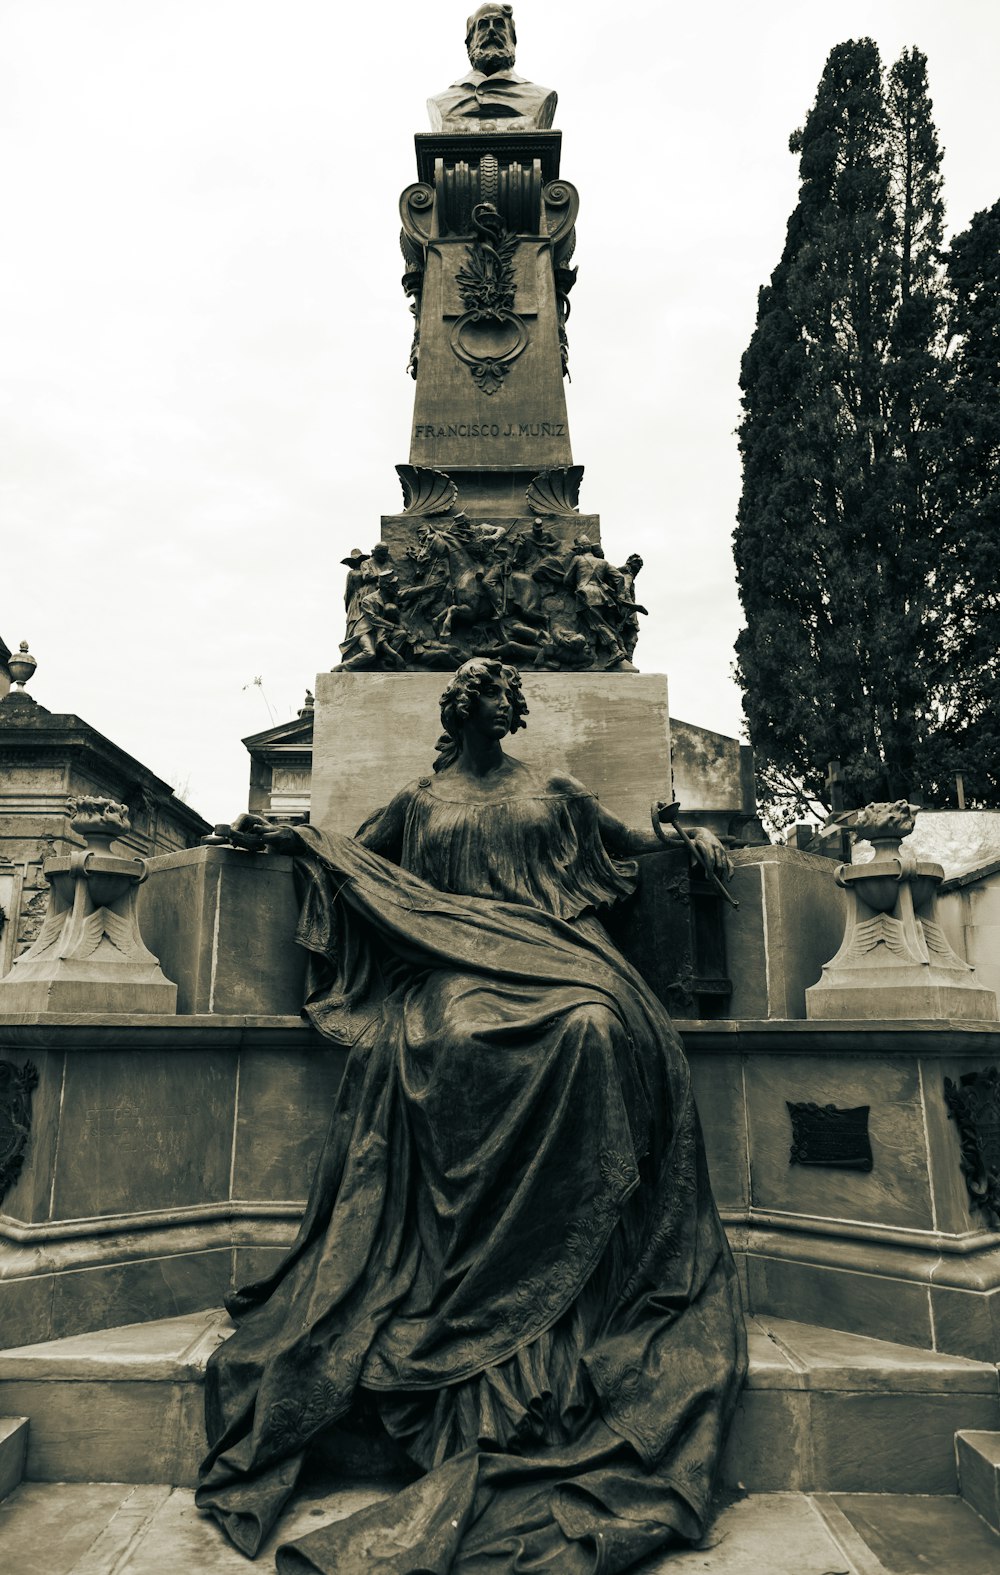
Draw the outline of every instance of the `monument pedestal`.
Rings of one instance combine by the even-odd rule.
[[[522,671],[523,691],[529,707],[527,730],[504,742],[508,754],[571,774],[596,793],[604,806],[632,828],[649,830],[651,802],[671,797],[669,721],[666,677],[658,674],[534,672]],[[318,675],[316,683],[310,821],[322,830],[353,834],[365,818],[411,781],[433,774],[434,740],[440,733],[439,701],[451,675],[439,672],[372,673],[335,672]]]

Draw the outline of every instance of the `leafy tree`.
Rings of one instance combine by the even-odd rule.
[[[743,417],[739,434],[745,480],[733,542],[747,625],[736,645],[748,723],[772,816],[780,821],[824,803],[826,761],[839,758],[852,800],[912,795],[922,787],[927,737],[936,720],[928,697],[940,688],[942,661],[935,573],[945,524],[941,480],[947,457],[944,363],[947,303],[940,264],[943,216],[940,157],[926,82],[926,59],[918,50],[906,50],[884,81],[876,45],[866,38],[837,46],[826,63],[813,108],[789,145],[799,155],[800,189],[780,263],[759,298],[757,325],[742,363]]]

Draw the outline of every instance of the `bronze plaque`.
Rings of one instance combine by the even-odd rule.
[[[786,1102],[792,1126],[792,1140],[789,1163],[869,1172],[873,1167],[873,1158],[868,1133],[869,1105],[843,1110],[831,1104],[822,1107],[812,1102]]]

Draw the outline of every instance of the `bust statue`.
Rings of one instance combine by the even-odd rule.
[[[551,127],[557,102],[557,93],[514,74],[516,36],[511,4],[485,3],[468,19],[466,41],[471,69],[445,91],[427,101],[432,129],[445,132],[479,132],[544,130]]]

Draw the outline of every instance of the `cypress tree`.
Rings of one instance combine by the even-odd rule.
[[[942,644],[949,664],[938,697],[939,724],[934,751],[939,793],[944,800],[954,791],[954,774],[962,773],[969,805],[1000,806],[1000,203],[975,215],[966,231],[953,240],[946,260],[952,297],[953,377],[945,427],[948,465],[945,475],[949,515],[942,542],[940,578],[943,585]]]
[[[744,484],[733,543],[747,627],[737,640],[738,675],[769,808],[779,822],[825,802],[825,762],[838,757],[853,802],[918,792],[929,719],[928,695],[939,661],[931,582],[942,522],[936,477],[945,448],[940,370],[945,334],[939,257],[943,216],[939,151],[927,92],[925,56],[907,50],[884,81],[876,45],[864,38],[837,46],[826,63],[814,105],[789,147],[799,155],[800,189],[780,263],[760,295],[756,328],[742,363],[743,416],[740,431]]]

